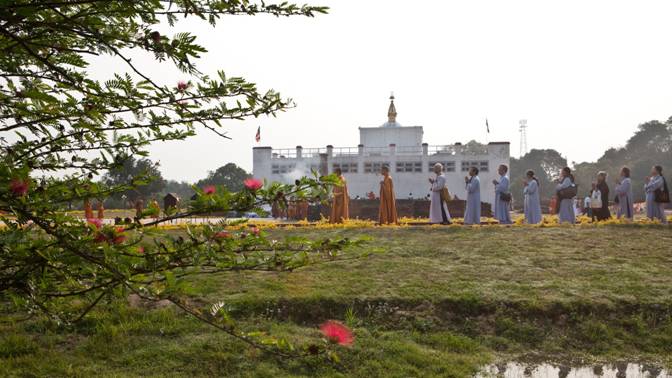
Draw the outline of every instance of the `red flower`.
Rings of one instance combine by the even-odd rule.
[[[26,195],[28,191],[30,183],[29,180],[25,180],[20,178],[13,178],[10,183],[9,188],[12,194],[17,197],[22,197]]]
[[[260,180],[252,178],[251,178],[244,180],[244,186],[248,189],[252,191],[260,190],[263,186],[263,182]]]
[[[354,340],[354,337],[351,330],[347,327],[340,323],[335,321],[328,321],[321,325],[320,329],[324,336],[331,342],[341,345],[348,346],[352,344]]]
[[[216,187],[213,185],[207,185],[209,186],[205,186],[203,189],[204,194],[209,195],[211,195],[215,193],[216,191]]]
[[[251,233],[252,231],[252,234],[256,237],[260,236],[260,229],[257,227],[253,227]]]
[[[112,239],[112,243],[115,244],[122,244],[126,239],[126,237],[123,232],[124,232],[124,228],[122,227],[117,227],[115,230],[115,235]]]
[[[87,223],[93,225],[96,229],[100,229],[102,227],[103,223],[102,219],[96,218],[88,218],[87,221]]]
[[[98,232],[93,240],[97,243],[107,242],[107,238],[106,235],[100,232]]]
[[[226,231],[220,231],[214,234],[214,239],[219,240],[228,239],[232,237],[230,233]]]
[[[183,92],[189,87],[189,85],[188,83],[183,81],[179,81],[177,84],[177,87],[178,91]]]
[[[150,33],[150,36],[154,43],[159,43],[161,39],[161,35],[158,31],[154,31]]]

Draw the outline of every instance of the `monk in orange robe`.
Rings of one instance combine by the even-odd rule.
[[[307,220],[308,216],[309,204],[307,200],[301,200],[298,205],[299,206],[298,211],[299,220]]]
[[[104,206],[103,201],[101,201],[98,203],[97,216],[99,219],[104,219]]]
[[[381,173],[383,175],[383,179],[380,183],[380,198],[379,221],[380,224],[397,224],[398,220],[396,208],[396,202],[392,179],[389,174],[389,167],[383,166]]]
[[[87,197],[85,200],[84,198],[84,210],[85,218],[88,219],[94,219],[92,206],[90,201]]]
[[[297,204],[295,200],[292,200],[289,204],[287,208],[287,219],[290,220],[297,220]]]
[[[330,223],[341,223],[349,218],[349,200],[350,200],[347,187],[347,183],[340,168],[338,168],[333,171],[338,177],[341,183],[341,186],[334,186],[333,191],[332,209],[331,210]]]

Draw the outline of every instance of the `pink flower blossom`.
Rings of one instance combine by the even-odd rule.
[[[352,344],[354,340],[354,337],[352,332],[349,328],[342,324],[336,321],[330,320],[321,325],[320,329],[324,336],[331,342],[341,345],[348,346]]]
[[[138,253],[140,254],[144,254],[145,252],[145,248],[143,246],[139,246],[138,249]]]
[[[226,231],[220,231],[214,234],[214,239],[218,240],[222,240],[231,238],[232,237],[230,233]]]
[[[103,223],[102,219],[96,218],[88,218],[87,221],[88,224],[93,225],[96,229],[100,229],[103,225]]]
[[[178,91],[183,92],[189,87],[189,84],[187,82],[183,81],[178,81],[177,86]]]
[[[153,41],[153,42],[158,43],[161,41],[161,35],[158,31],[154,31],[150,33],[150,36]]]
[[[204,194],[209,195],[215,194],[216,190],[216,187],[213,185],[207,185],[209,186],[205,186],[203,189]]]
[[[256,237],[260,236],[260,232],[261,232],[259,228],[257,227],[253,227],[251,231],[254,236]]]
[[[117,227],[115,230],[115,235],[112,240],[113,245],[114,244],[121,244],[126,240],[126,236],[124,234],[124,228],[122,227]]]
[[[107,239],[106,235],[101,232],[98,232],[93,240],[97,243],[107,242],[108,239]]]
[[[244,180],[244,185],[248,190],[255,191],[261,189],[263,186],[263,182],[260,180],[252,178],[251,178]]]
[[[12,194],[17,197],[22,197],[26,195],[28,191],[30,184],[29,180],[25,180],[20,178],[13,178],[10,183],[9,188]]]

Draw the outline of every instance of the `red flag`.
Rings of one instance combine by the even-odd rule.
[[[260,127],[259,125],[255,138],[256,142],[259,143],[261,139]]]

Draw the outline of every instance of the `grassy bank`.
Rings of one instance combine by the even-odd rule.
[[[55,376],[75,375],[128,376],[212,375],[243,376],[321,375],[390,376],[471,376],[482,364],[505,359],[612,360],[641,360],[672,367],[672,230],[661,226],[606,226],[602,227],[510,228],[390,228],[317,230],[311,229],[271,230],[273,238],[294,234],[319,237],[371,235],[374,239],[371,246],[383,251],[359,260],[325,264],[290,273],[264,273],[211,276],[195,279],[198,299],[204,303],[225,300],[247,328],[268,331],[300,341],[319,337],[316,325],[329,318],[345,320],[355,329],[357,340],[352,349],[341,352],[342,367],[319,366],[313,361],[279,362],[245,346],[169,308],[150,310],[130,307],[125,303],[107,304],[85,322],[73,328],[60,327],[40,319],[15,324],[4,322],[0,327],[0,375]]]

